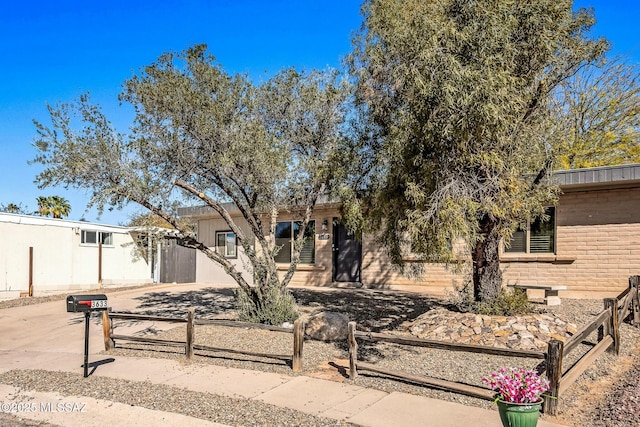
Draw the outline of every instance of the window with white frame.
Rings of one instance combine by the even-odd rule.
[[[281,247],[274,260],[279,263],[290,263],[293,251],[293,243],[301,231],[302,227],[302,221],[277,222],[275,235],[276,245]],[[315,264],[315,221],[311,220],[308,224],[304,233],[304,240],[302,248],[300,252],[300,258],[299,262],[303,264]]]
[[[227,258],[237,258],[237,241],[236,234],[231,231],[220,231],[216,233],[216,251],[220,254]]]
[[[82,230],[81,235],[81,244],[88,245],[95,245],[97,246],[99,242],[106,246],[113,246],[113,236],[111,232],[103,232],[88,230]]]
[[[513,234],[510,244],[505,245],[505,253],[555,253],[555,232],[556,224],[554,207],[549,207],[545,209],[544,218],[539,218],[534,221],[527,224],[527,227],[519,227]]]

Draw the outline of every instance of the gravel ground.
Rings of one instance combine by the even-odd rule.
[[[62,427],[57,425],[45,422],[36,421],[24,419],[12,414],[0,412],[0,426],[5,427]]]
[[[608,426],[621,426],[640,425],[640,388],[637,380],[640,375],[640,361],[636,357],[636,362],[634,366],[621,377],[617,377],[619,382],[605,391],[604,396],[595,406],[594,411],[595,425]]]
[[[622,426],[639,425],[640,388],[635,380],[640,372],[640,329],[624,324],[621,328],[621,355],[617,356],[607,353],[600,356],[561,397],[558,417],[541,416],[551,421],[578,426]],[[402,331],[402,325],[430,309],[445,305],[440,300],[422,295],[398,292],[359,290],[326,290],[292,289],[304,316],[325,310],[343,312],[358,323],[358,330],[385,331]],[[359,359],[390,369],[480,386],[482,377],[504,366],[535,368],[540,360],[502,357],[468,353],[398,346],[393,344],[360,342]],[[210,326],[196,326],[196,344],[290,355],[292,347],[292,334],[251,329]],[[304,348],[304,374],[347,382],[346,343],[328,343],[306,340]],[[495,410],[492,402],[394,380],[375,374],[361,372],[354,384],[390,392],[401,391]],[[219,353],[196,352],[193,363],[207,363],[293,375],[289,362],[274,359]],[[581,300],[563,299],[561,306],[550,308],[537,305],[537,311],[552,311],[565,315],[581,328],[603,309],[603,300]],[[187,305],[199,300],[197,295],[155,293],[148,296],[150,304],[140,303],[146,314],[163,314],[169,306],[172,315],[186,311]],[[154,346],[142,344],[119,342],[110,355],[183,359],[184,348]],[[152,405],[159,393],[145,384],[115,381],[105,386],[103,398],[111,398],[115,395],[129,396],[122,390],[138,388],[146,403],[140,406]],[[21,374],[23,383],[33,388],[52,387],[57,391],[68,381],[75,381],[82,376],[64,374],[68,379],[49,378],[39,382],[40,375],[29,375],[22,372],[13,372],[0,378],[3,383]],[[196,308],[196,317],[234,317],[229,290],[221,290],[222,297],[215,299],[217,307],[205,306]],[[316,420],[306,414],[282,414],[275,417],[276,424],[290,423],[304,425],[336,425],[334,420]],[[595,333],[565,358],[562,365],[565,372],[596,342]],[[153,336],[162,339],[184,340],[185,330],[183,325]],[[169,400],[163,403],[162,409],[180,412],[180,405],[172,405]],[[195,393],[191,398],[206,401],[220,397]],[[235,425],[251,425],[242,420],[214,420]],[[202,289],[203,294],[210,295],[214,290]],[[163,306],[160,311],[153,311],[154,306]],[[116,332],[118,323],[131,321],[115,320]],[[176,390],[180,396],[185,390]],[[268,412],[280,410],[272,407]],[[147,330],[155,329],[152,323]]]
[[[225,397],[207,393],[196,392],[170,386],[101,377],[89,377],[85,379],[82,375],[64,372],[53,372],[38,370],[16,370],[0,375],[0,383],[8,384],[22,389],[35,390],[41,392],[55,392],[68,396],[82,396],[113,401],[155,410],[169,411],[233,426],[298,426],[302,425],[315,427],[328,426],[350,426],[351,424],[325,418],[313,416],[289,409],[278,407],[250,399]],[[17,424],[21,426],[31,424]]]

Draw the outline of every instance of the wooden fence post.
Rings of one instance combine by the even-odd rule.
[[[195,308],[188,308],[187,319],[186,340],[185,353],[187,359],[191,359],[193,355],[194,333],[194,326]]]
[[[597,342],[601,342],[605,335],[606,324],[607,325],[609,324],[605,323],[601,325],[599,325],[597,331]]]
[[[33,297],[33,247],[29,247],[29,274],[28,293],[29,297]]]
[[[633,321],[633,325],[640,328],[640,299],[639,282],[640,276],[636,275],[629,278],[630,290],[632,294],[632,303]]]
[[[303,368],[303,349],[305,328],[305,324],[303,318],[299,318],[294,322],[293,331],[293,338],[294,340],[293,347],[292,368],[293,372],[301,372]]]
[[[111,338],[112,332],[112,321],[110,317],[110,313],[112,309],[111,307],[108,307],[107,310],[102,311],[102,321],[105,350],[108,351],[115,347],[114,342]]]
[[[546,358],[546,367],[547,377],[550,383],[550,387],[544,400],[544,412],[550,415],[557,415],[557,411],[559,398],[559,388],[562,375],[562,365],[564,342],[557,340],[551,340],[548,344],[548,348]]]
[[[598,328],[597,342],[601,342],[603,338],[608,335],[611,335],[610,322],[610,318],[609,321],[605,322],[601,325]],[[610,308],[607,304],[607,298],[603,299],[604,309],[605,310],[609,311],[611,309]]]
[[[607,333],[605,333],[613,338],[613,344],[608,348],[608,352],[619,355],[620,343],[620,338],[618,318],[618,300],[615,298],[605,298],[604,301],[605,308],[609,310],[610,316],[607,328],[606,329]]]
[[[349,374],[351,381],[357,377],[357,358],[358,346],[357,341],[355,337],[356,327],[356,322],[348,322],[348,332],[349,354],[349,364],[350,370]]]

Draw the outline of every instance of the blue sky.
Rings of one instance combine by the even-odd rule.
[[[0,203],[19,203],[34,211],[36,196],[59,195],[68,199],[73,207],[69,218],[98,221],[95,211],[84,212],[89,196],[82,190],[58,188],[38,189],[33,182],[41,167],[27,164],[36,154],[32,144],[35,133],[32,119],[47,123],[46,103],[70,101],[79,94],[89,91],[93,101],[99,103],[121,132],[131,124],[131,110],[118,105],[117,96],[124,80],[168,50],[180,50],[197,43],[205,43],[229,73],[247,72],[255,79],[288,66],[303,68],[338,67],[341,59],[351,49],[351,35],[361,24],[360,1],[348,0],[252,0],[128,1],[114,0],[109,2],[79,1],[50,1],[21,0],[0,2],[0,191]],[[614,54],[628,54],[634,62],[640,62],[640,4],[635,1],[579,0],[575,6],[595,7],[598,22],[594,34],[606,36],[612,43]],[[98,222],[114,224],[126,223],[136,207],[121,211],[105,212]]]

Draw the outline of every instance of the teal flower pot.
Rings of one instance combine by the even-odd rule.
[[[501,420],[504,427],[536,427],[543,400],[533,403],[514,403],[498,400],[497,403]]]

